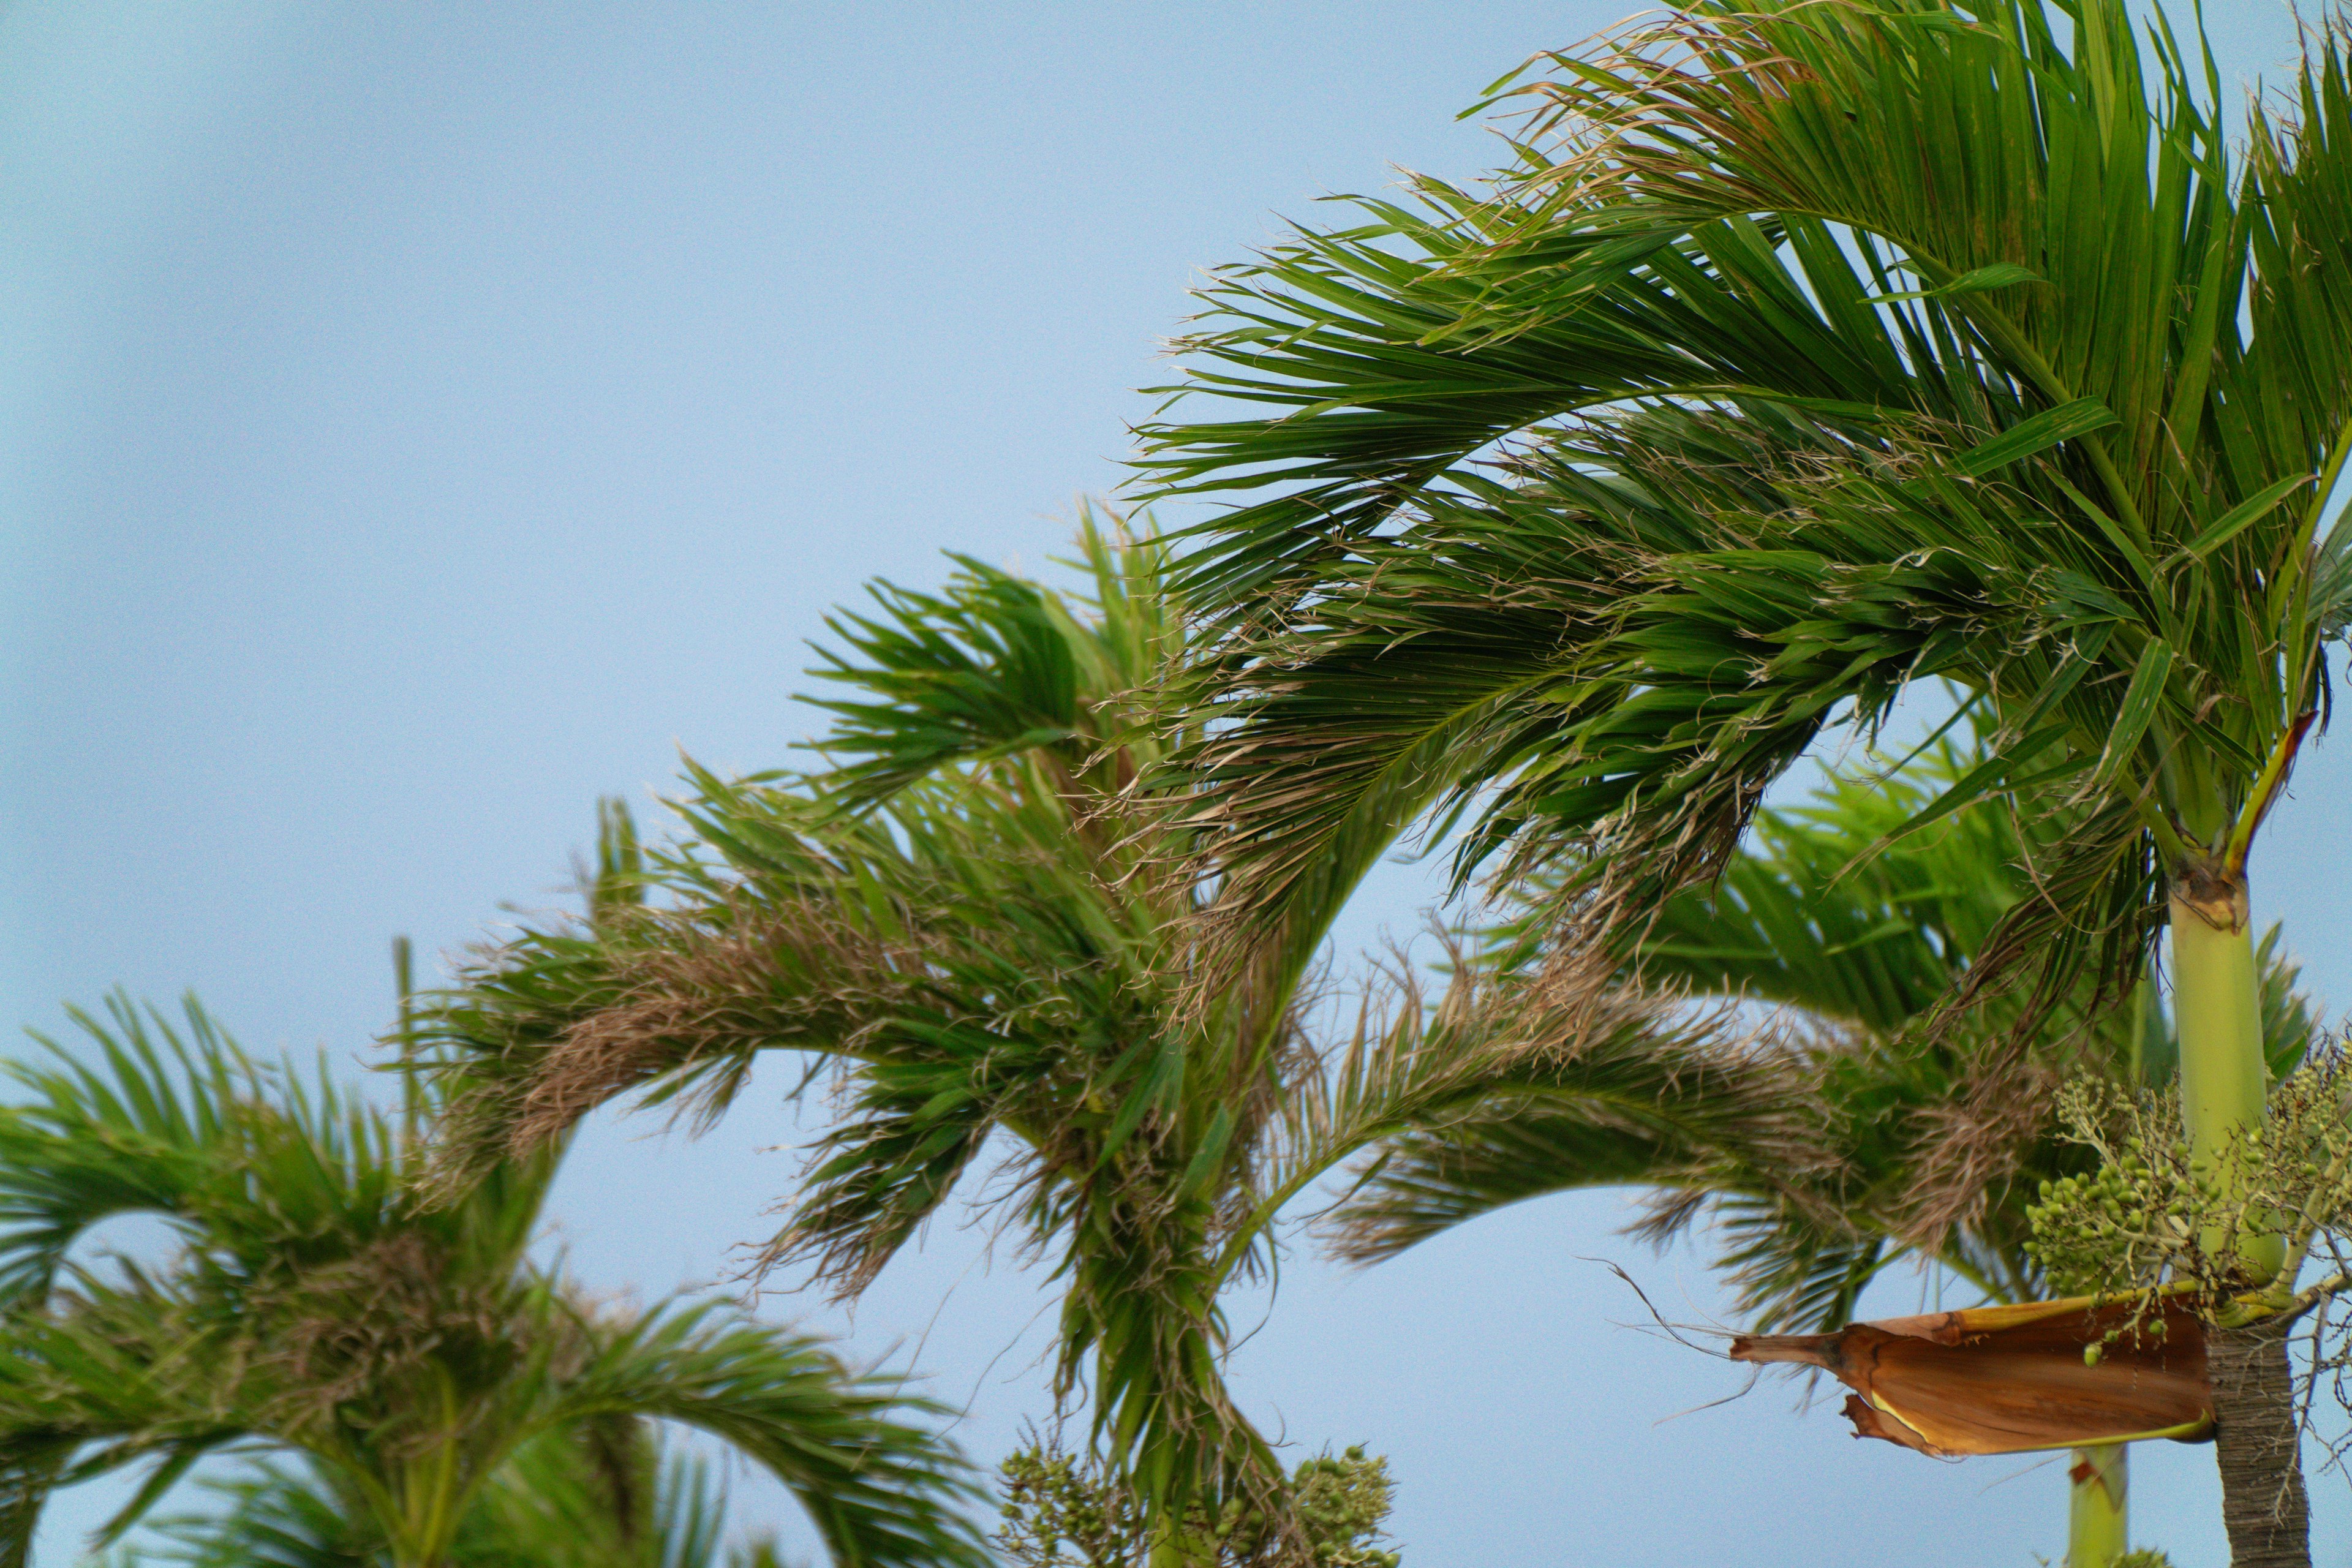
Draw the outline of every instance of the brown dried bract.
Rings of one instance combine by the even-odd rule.
[[[2211,1436],[2212,1407],[2203,1326],[2186,1304],[2084,1297],[1853,1323],[1834,1333],[1739,1337],[1730,1346],[1735,1360],[1803,1364],[1826,1370],[1855,1392],[1843,1407],[1858,1436],[1878,1437],[1936,1457],[2014,1453],[2157,1437],[2201,1442]]]

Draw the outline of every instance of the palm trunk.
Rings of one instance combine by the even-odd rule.
[[[2287,1344],[2291,1323],[2273,1318],[2239,1329],[2214,1331],[2208,1337],[2208,1359],[2215,1414],[2217,1462],[2222,1485],[2224,1521],[2231,1545],[2232,1568],[2310,1568],[2308,1502],[2300,1468],[2299,1440]]]
[[[2127,1549],[2127,1444],[2115,1444],[2074,1448],[2071,1479],[2069,1535],[2065,1568],[2109,1568]]]
[[[2170,903],[2182,1109],[2193,1156],[2211,1160],[2235,1128],[2257,1126],[2263,1118],[2267,1089],[2258,979],[2244,882],[2199,868],[2176,881]],[[2237,1242],[2251,1284],[2264,1283],[2284,1263],[2283,1237]],[[2222,1238],[2210,1231],[2201,1240],[2210,1254]]]
[[[2261,1032],[2259,987],[2244,881],[2198,866],[2175,881],[2170,905],[2183,1116],[2193,1156],[2212,1160],[2236,1128],[2256,1126],[2263,1115],[2267,1076]],[[2209,1342],[2219,1467],[2233,1568],[2309,1568],[2308,1523],[2284,1324],[2271,1321],[2212,1332]],[[2284,1266],[2284,1237],[2273,1236],[2236,1243],[2250,1285],[2264,1284]],[[2200,1240],[2210,1253],[2223,1239],[2209,1231]]]

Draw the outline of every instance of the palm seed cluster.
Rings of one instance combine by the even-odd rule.
[[[2352,1130],[2345,1117],[2352,1068],[2341,1046],[2315,1047],[2305,1064],[2272,1087],[2265,1121],[2237,1131],[2210,1157],[2195,1154],[2182,1131],[2177,1089],[2129,1090],[2107,1079],[2078,1079],[2062,1091],[2058,1106],[2067,1139],[2098,1155],[2095,1168],[2041,1183],[2039,1202],[2027,1209],[2032,1234],[2026,1248],[2062,1291],[2118,1293],[2186,1289],[2221,1310],[2235,1293],[2262,1279],[2246,1257],[2248,1240],[2285,1233],[2290,1251],[2279,1284],[2290,1289],[2303,1262],[2316,1250],[2332,1255],[2352,1221]],[[2344,1284],[2339,1268],[2305,1292],[2332,1293]]]

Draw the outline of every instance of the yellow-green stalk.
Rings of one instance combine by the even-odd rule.
[[[2258,1127],[2263,1115],[2268,1079],[2262,1034],[2260,984],[2251,928],[2244,875],[2225,862],[2196,864],[2173,879],[2169,908],[2182,1113],[2193,1157],[2214,1170],[2233,1129]],[[2267,1283],[2285,1261],[2284,1237],[2238,1237],[2234,1245],[2251,1286]],[[2200,1240],[2210,1255],[2226,1243],[2218,1226],[2209,1226]]]
[[[2108,1568],[2127,1551],[2128,1517],[2127,1445],[2121,1443],[2075,1448],[2069,1474],[2071,1483],[2069,1529],[2066,1568]]]

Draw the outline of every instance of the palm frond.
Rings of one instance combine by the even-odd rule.
[[[118,1215],[147,1211],[185,1223],[193,1218],[219,1167],[219,1151],[237,1137],[238,1107],[256,1094],[263,1077],[191,997],[184,1006],[184,1035],[164,1016],[118,994],[107,998],[104,1019],[76,1008],[68,1012],[100,1058],[89,1064],[53,1039],[35,1034],[47,1060],[0,1064],[26,1100],[0,1110],[0,1301],[14,1306],[45,1296],[68,1249],[89,1229]]]
[[[1824,780],[1803,804],[1760,812],[1755,832],[1715,888],[1672,900],[1623,951],[1622,970],[1695,998],[1773,1005],[1780,1052],[1713,1054],[1688,1017],[1662,1010],[1618,1046],[1625,1067],[1655,1076],[1650,1119],[1630,1121],[1612,1104],[1544,1099],[1491,1071],[1446,1113],[1386,1140],[1363,1184],[1335,1216],[1343,1256],[1376,1260],[1507,1205],[1582,1187],[1625,1185],[1650,1189],[1633,1232],[1660,1244],[1702,1224],[1738,1310],[1761,1328],[1836,1328],[1866,1281],[1899,1258],[1944,1265],[1995,1299],[2024,1299],[2039,1288],[2023,1209],[2045,1179],[2074,1173],[2084,1156],[2064,1139],[2047,1090],[2062,1070],[2160,1085],[2173,1073],[2172,1024],[2150,983],[2126,1011],[2100,1010],[2082,993],[2054,1009],[2020,1050],[2015,997],[1994,1003],[1940,1030],[1919,1026],[1998,932],[2007,910],[2031,894],[2030,860],[2006,813],[1979,803],[1867,856],[1887,833],[1981,765],[1983,751],[1964,739],[1928,744],[1898,766],[1875,755]],[[1522,910],[1486,931],[1472,960],[1497,998],[1545,961],[1552,898],[1529,889]],[[2294,1060],[2311,1036],[2313,1007],[2274,929],[2261,943],[2266,1037],[2282,1065]],[[1580,1071],[1591,1026],[1562,1019],[1548,1026]],[[1469,1012],[1469,1026],[1492,1030],[1509,1012],[1491,1001]],[[1720,1121],[1654,1119],[1685,1103]]]
[[[1420,1112],[1412,1130],[1387,1136],[1325,1226],[1336,1254],[1355,1262],[1379,1261],[1472,1218],[1529,1198],[1580,1188],[1619,1186],[1715,1190],[1748,1173],[1760,1190],[1773,1185],[1768,1172],[1809,1172],[1825,1154],[1808,1147],[1798,1061],[1783,1046],[1741,1026],[1727,1013],[1692,1015],[1675,1006],[1675,998],[1615,988],[1564,1002],[1553,985],[1538,981],[1531,994],[1483,997],[1455,1026],[1490,1037],[1485,1073],[1453,1085],[1452,1104]]]
[[[633,1417],[610,1444],[585,1442],[570,1431],[549,1432],[522,1444],[478,1496],[448,1552],[450,1568],[724,1568],[762,1551],[764,1537],[730,1550],[723,1541],[727,1496],[705,1458],[662,1448]],[[130,1549],[123,1568],[167,1564],[202,1568],[391,1568],[390,1546],[361,1498],[329,1472],[268,1459],[204,1486],[210,1508],[155,1522],[152,1544]]]
[[[863,694],[859,698],[806,699],[835,718],[818,747],[836,761],[826,784],[846,805],[864,809],[946,766],[1023,754],[1047,762],[1066,788],[1118,789],[1127,781],[1116,775],[1141,717],[1133,705],[1150,700],[1147,686],[1181,638],[1181,608],[1163,588],[1164,549],[1150,531],[1134,537],[1118,515],[1105,522],[1090,505],[1081,510],[1077,540],[1093,594],[1076,605],[1043,585],[962,555],[950,556],[960,569],[942,594],[919,593],[883,582],[871,587],[875,613],[838,612],[825,621],[840,647],[817,647],[824,663],[811,673]]]
[[[1721,1195],[1710,1205],[1709,1219],[1717,1249],[1714,1264],[1734,1286],[1734,1310],[1759,1331],[1829,1330],[1849,1322],[1861,1293],[1900,1251],[1885,1236],[1822,1219],[1820,1214],[1769,1196],[1734,1192]]]
[[[904,1417],[935,1413],[937,1407],[900,1394],[896,1377],[852,1377],[822,1344],[736,1317],[714,1303],[652,1312],[632,1321],[601,1324],[592,1358],[553,1390],[542,1421],[570,1425],[614,1415],[673,1421],[715,1436],[772,1475],[799,1498],[839,1563],[984,1565],[987,1554],[959,1509],[977,1496],[952,1446]]]
[[[531,1442],[572,1443],[604,1479],[597,1506],[619,1545],[648,1540],[627,1451],[646,1418],[696,1420],[804,1487],[823,1485],[841,1562],[978,1564],[977,1537],[950,1514],[968,1485],[954,1450],[915,1424],[930,1411],[849,1375],[812,1341],[671,1303],[641,1319],[594,1313],[525,1256],[558,1152],[496,1164],[431,1203],[419,1189],[423,1156],[385,1117],[318,1071],[252,1065],[192,1004],[187,1034],[121,1002],[111,1028],[86,1017],[97,1060],[21,1070],[30,1099],[2,1110],[21,1288],[0,1330],[0,1560],[22,1558],[47,1493],[114,1472],[142,1471],[134,1494],[101,1534],[118,1538],[197,1463],[228,1447],[304,1455],[343,1511],[343,1528],[325,1532],[309,1505],[229,1510],[258,1550],[332,1554],[375,1539],[400,1561],[442,1561],[482,1496]],[[134,1207],[164,1214],[183,1244],[170,1258],[95,1271],[59,1259],[91,1223]]]
[[[835,623],[845,646],[823,673],[855,690],[815,748],[832,768],[728,780],[691,768],[678,845],[646,850],[646,904],[622,918],[526,932],[428,1010],[418,1028],[442,1055],[456,1106],[443,1157],[456,1177],[558,1134],[589,1108],[625,1095],[707,1117],[721,1110],[763,1051],[800,1053],[834,1096],[798,1195],[762,1258],[845,1294],[859,1291],[952,1195],[992,1138],[1016,1152],[994,1187],[997,1217],[1053,1262],[1064,1292],[1056,1388],[1091,1400],[1096,1441],[1160,1516],[1278,1496],[1281,1468],[1223,1387],[1221,1289],[1266,1253],[1258,1205],[1306,1135],[1290,1080],[1304,1069],[1298,993],[1330,919],[1396,831],[1386,812],[1360,813],[1278,937],[1224,972],[1206,959],[1189,846],[1206,829],[1155,782],[1170,740],[1164,690],[1192,678],[1161,545],[1088,528],[1080,542],[1092,594],[1074,600],[967,561],[940,594],[885,591],[881,614]]]
[[[386,1543],[365,1509],[320,1478],[280,1462],[261,1462],[236,1478],[208,1481],[205,1489],[215,1507],[202,1514],[179,1515],[155,1522],[158,1548],[132,1553],[131,1563],[169,1563],[201,1568],[383,1568]]]
[[[2138,973],[2161,918],[2163,879],[2216,867],[2231,879],[2321,701],[2320,642],[2343,634],[2340,547],[2317,547],[2319,508],[2352,447],[2352,345],[2343,298],[2347,44],[2341,28],[2314,35],[2285,118],[2263,111],[2242,159],[2224,145],[2210,82],[2160,24],[2145,48],[2121,0],[2087,0],[2063,40],[2042,6],[1893,0],[1834,6],[1719,0],[1539,64],[1510,100],[1529,116],[1489,196],[1422,185],[1423,211],[1360,201],[1362,223],[1298,237],[1212,284],[1186,388],[1265,411],[1150,428],[1143,467],[1162,489],[1243,501],[1192,532],[1181,580],[1228,637],[1185,755],[1236,946],[1282,926],[1324,848],[1360,807],[1475,813],[1462,875],[1503,851],[1505,878],[1553,870],[1599,912],[1637,921],[1728,864],[1764,791],[1838,722],[1874,726],[1913,683],[1948,679],[1979,705],[1990,755],[1913,825],[1983,798],[2011,803],[2032,884],[1976,952],[1961,1000],[1991,996],[2021,966],[2053,1006],[2086,963],[2118,993]]]

